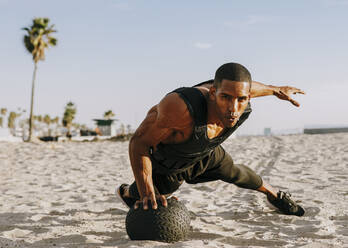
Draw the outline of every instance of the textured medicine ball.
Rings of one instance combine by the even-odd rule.
[[[153,240],[167,242],[175,242],[186,238],[190,228],[190,216],[188,211],[184,204],[173,198],[167,199],[168,206],[164,208],[159,200],[157,210],[152,209],[149,201],[149,210],[144,210],[142,204],[139,204],[138,209],[131,208],[128,213],[126,219],[126,231],[131,240]]]

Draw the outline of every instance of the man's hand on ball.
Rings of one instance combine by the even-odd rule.
[[[156,195],[153,193],[148,196],[144,196],[141,200],[136,201],[135,206],[134,204],[134,209],[136,209],[138,208],[140,203],[143,203],[143,209],[146,210],[147,210],[149,206],[148,205],[149,200],[151,203],[152,209],[157,209],[158,207],[157,201],[160,201],[164,207],[167,207],[167,200],[165,196],[163,195]]]

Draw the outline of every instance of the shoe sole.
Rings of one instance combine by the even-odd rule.
[[[306,212],[304,208],[298,205],[299,211],[298,209],[298,214],[294,214],[297,216],[301,216],[305,215],[305,211]]]
[[[115,192],[116,195],[125,207],[127,207],[127,209],[131,209],[130,208],[126,203],[122,197],[120,191],[120,186],[118,187],[116,187]]]

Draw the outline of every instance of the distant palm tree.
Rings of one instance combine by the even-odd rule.
[[[5,108],[1,108],[0,110],[0,114],[4,116],[6,115],[7,111],[7,109]]]
[[[109,120],[113,117],[115,116],[115,115],[112,110],[109,110],[104,113],[104,118],[108,120]]]
[[[43,118],[42,115],[38,115],[37,118],[38,122],[43,122]]]
[[[33,112],[34,93],[36,73],[37,69],[37,65],[38,61],[45,59],[45,49],[51,46],[56,46],[57,42],[57,39],[51,36],[51,32],[52,33],[57,31],[53,29],[54,25],[49,25],[49,18],[33,18],[33,24],[29,27],[22,28],[28,33],[24,37],[24,44],[28,52],[30,52],[32,55],[34,63],[34,69],[32,82],[31,103],[29,122],[29,134],[28,141],[31,141],[32,137]]]
[[[59,122],[59,117],[58,116],[54,118],[50,121],[53,123],[58,124]]]
[[[51,117],[47,114],[43,117],[43,121],[47,126],[48,132],[48,136],[52,135],[51,134],[50,126],[51,122]]]
[[[5,108],[1,108],[0,111],[0,126],[2,129],[3,126],[3,122],[5,121],[3,121],[6,115],[7,111],[7,109]]]
[[[68,102],[65,108],[64,117],[63,115],[62,123],[65,128],[66,126],[68,130],[67,135],[67,137],[71,138],[70,128],[72,124],[72,122],[75,117],[76,111],[76,107],[74,103],[70,102]]]
[[[59,117],[58,116],[54,118],[52,118],[50,122],[53,124],[55,124],[54,129],[54,133],[58,132],[56,130],[58,129],[59,123]],[[49,130],[50,134],[52,130],[50,128]]]
[[[51,123],[51,119],[49,115],[47,113],[43,118],[43,122],[47,125],[49,126]]]
[[[15,128],[15,123],[16,119],[19,115],[19,114],[13,111],[12,110],[9,114],[8,119],[8,128],[13,129]]]

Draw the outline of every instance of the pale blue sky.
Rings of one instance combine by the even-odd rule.
[[[19,107],[29,110],[33,64],[22,43],[22,27],[30,25],[33,17],[49,17],[57,30],[58,46],[47,51],[45,62],[39,62],[34,113],[61,117],[66,103],[72,100],[77,106],[77,122],[92,125],[91,119],[101,117],[106,110],[112,109],[123,123],[137,126],[144,117],[148,109],[155,104],[168,92],[180,86],[189,86],[213,78],[216,68],[227,62],[238,62],[246,66],[252,74],[254,80],[273,85],[293,85],[306,91],[307,95],[294,97],[302,104],[297,108],[272,96],[252,100],[253,112],[240,133],[261,133],[264,127],[279,129],[301,128],[306,125],[348,125],[348,105],[345,101],[348,90],[346,73],[348,64],[348,0],[326,0],[264,1],[254,0],[232,1],[228,0],[212,1],[197,0],[193,1],[166,1],[76,0],[72,1],[22,0],[0,0],[0,106],[15,110]]]

